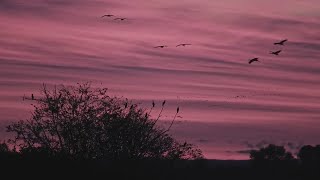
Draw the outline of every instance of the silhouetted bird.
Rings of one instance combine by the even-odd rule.
[[[32,93],[31,98],[33,100],[35,100],[34,95]]]
[[[270,54],[279,55],[279,53],[283,50],[280,50],[273,52],[271,50]]]
[[[155,48],[164,48],[169,46],[163,45],[154,47]]]
[[[123,21],[127,19],[128,18],[116,18],[113,20],[119,20]]]
[[[255,62],[259,62],[258,58],[254,58],[249,60],[249,64],[252,64],[250,63],[257,61]]]
[[[126,101],[125,106],[126,109],[128,105],[128,104]]]
[[[279,42],[274,43],[274,45],[284,45],[285,42],[289,40],[286,39],[284,40],[283,40]]]
[[[107,14],[102,16],[100,17],[102,18],[107,17],[111,17],[115,16],[111,14]]]
[[[192,45],[190,44],[186,44],[182,43],[184,44],[179,44],[175,47],[183,46]]]
[[[155,102],[153,100],[152,105],[153,109],[155,106]]]
[[[166,102],[166,100],[164,100],[162,104],[162,106],[164,106]]]
[[[177,113],[179,113],[179,107],[177,107]]]

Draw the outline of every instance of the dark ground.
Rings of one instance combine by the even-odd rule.
[[[154,179],[182,179],[186,180],[191,179],[242,179],[272,179],[270,180],[280,179],[287,180],[304,179],[308,180],[313,179],[320,179],[320,167],[304,167],[297,161],[277,163],[272,162],[259,164],[254,164],[250,161],[235,161],[213,160],[181,161],[100,161],[69,161],[47,160],[0,160],[1,172],[2,177],[25,179],[66,179],[76,179],[80,178],[91,179]],[[1,179],[9,179],[7,178],[0,178]]]

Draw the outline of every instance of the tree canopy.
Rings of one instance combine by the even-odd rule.
[[[258,150],[253,150],[250,152],[250,156],[251,160],[257,161],[270,160],[274,161],[285,160],[290,160],[294,159],[293,155],[289,152],[287,152],[285,148],[283,146],[279,146],[271,144],[266,147],[262,148]]]

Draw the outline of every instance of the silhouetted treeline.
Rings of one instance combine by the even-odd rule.
[[[154,159],[134,160],[71,160],[61,156],[57,157],[53,157],[41,151],[36,151],[12,152],[4,143],[0,145],[0,161],[2,172],[10,173],[14,176],[47,174],[52,174],[51,177],[81,177],[117,177],[117,179],[130,179],[134,178],[145,179],[202,179],[204,178],[239,179],[315,179],[320,178],[320,151],[319,146],[303,146],[300,150],[297,159],[290,155],[286,151],[282,146],[271,145],[251,152],[251,159],[247,161],[230,161],[208,160],[204,159],[198,160],[156,160]]]
[[[320,145],[314,146],[302,146],[296,158],[282,146],[270,145],[250,152],[250,161],[228,161],[208,160],[204,159],[201,150],[186,142],[179,142],[170,135],[169,131],[175,120],[180,108],[178,107],[169,127],[159,127],[157,123],[165,106],[166,100],[159,105],[152,101],[152,108],[148,110],[142,108],[128,100],[108,96],[106,88],[91,88],[89,83],[76,86],[55,88],[50,91],[44,86],[42,90],[42,97],[32,94],[30,98],[23,99],[33,101],[34,111],[29,119],[13,123],[7,127],[7,131],[14,134],[14,138],[0,144],[0,169],[2,177],[29,179],[39,178],[44,179],[87,178],[141,179],[252,179],[320,179]],[[155,118],[151,115],[152,111],[157,105],[161,111]]]

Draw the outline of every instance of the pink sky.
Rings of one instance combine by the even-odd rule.
[[[53,84],[67,84],[74,85],[78,82],[92,81],[94,86],[99,86],[101,82],[114,95],[135,99],[147,107],[153,99],[161,101],[165,99],[169,102],[164,115],[172,116],[176,107],[180,105],[182,118],[172,131],[177,137],[191,141],[203,150],[207,158],[230,159],[246,159],[249,155],[237,152],[262,142],[281,144],[291,142],[297,146],[306,143],[320,143],[315,137],[320,137],[320,60],[320,1],[316,0],[301,1],[295,0],[226,0],[222,1],[204,0],[160,0],[27,0],[0,0],[0,122],[7,122],[26,118],[30,112],[30,104],[21,101],[23,94],[37,93],[42,83]],[[129,17],[127,21],[119,22],[106,18],[101,20],[100,16],[107,13],[115,14],[120,17]],[[284,47],[274,46],[273,43],[284,38],[290,39]],[[247,60],[258,56],[262,62],[249,65]],[[279,57],[272,56],[269,51],[283,49]],[[176,48],[178,43],[191,43],[192,46]],[[169,45],[164,49],[154,49],[158,45]],[[234,98],[240,95],[247,98]]]

